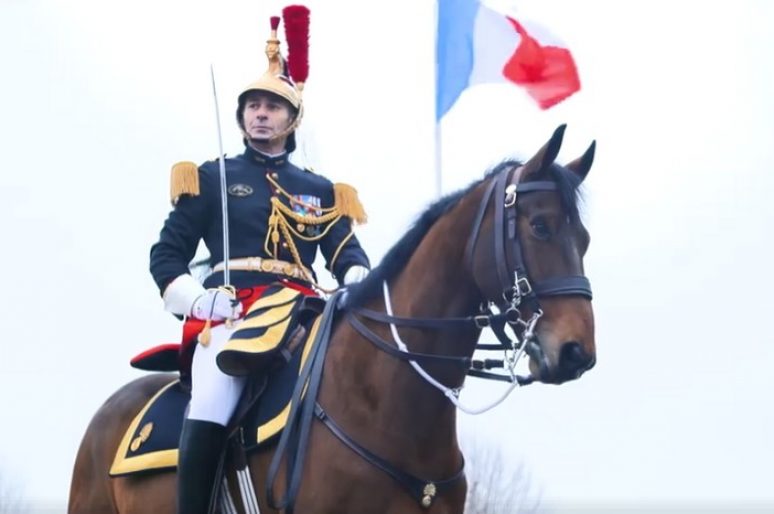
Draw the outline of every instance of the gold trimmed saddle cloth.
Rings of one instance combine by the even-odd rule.
[[[297,290],[278,284],[269,287],[261,297],[251,305],[243,319],[239,321],[234,332],[216,358],[218,367],[225,373],[234,376],[245,376],[256,370],[269,365],[275,358],[282,357],[285,362],[291,357],[286,347],[289,340],[298,326],[298,320],[301,304],[306,295]]]
[[[150,398],[128,426],[118,447],[109,473],[112,477],[176,469],[179,455],[178,445],[186,408],[190,398],[189,388],[182,387],[178,379],[170,379],[169,383],[163,386]],[[286,425],[291,408],[292,394],[300,372],[314,348],[320,322],[319,317],[304,321],[309,327],[303,342],[296,347],[288,364],[268,371],[267,384],[258,402],[252,404],[239,421],[243,446],[248,452],[266,444],[270,444]],[[236,411],[243,410],[241,404]]]

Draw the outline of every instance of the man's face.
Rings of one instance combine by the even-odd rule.
[[[247,96],[242,116],[244,128],[250,139],[256,141],[268,141],[288,128],[292,121],[291,107],[287,101],[274,94],[261,92],[253,92]]]

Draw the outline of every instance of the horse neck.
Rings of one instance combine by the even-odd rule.
[[[456,432],[456,408],[441,392],[427,382],[406,362],[384,352],[365,340],[346,322],[337,326],[326,361],[325,375],[320,402],[334,419],[339,420],[349,434],[367,448],[401,468],[430,476],[449,476],[458,470],[462,462]],[[435,318],[469,315],[474,311],[478,302],[476,289],[465,267],[465,248],[471,225],[478,202],[466,197],[435,222],[398,276],[391,280],[390,296],[395,316]],[[441,355],[470,355],[476,340],[477,332],[422,330],[400,327],[399,334],[411,351]],[[459,386],[465,377],[462,368],[441,363],[422,365],[433,378],[448,386]],[[394,341],[387,324],[363,320],[384,341]],[[369,309],[385,312],[384,301],[378,297],[365,304]]]
[[[446,318],[466,316],[473,314],[482,301],[465,259],[465,252],[470,234],[470,224],[477,202],[464,198],[450,212],[438,219],[423,239],[400,275],[392,281],[390,292],[394,315],[415,318]],[[420,337],[411,338],[410,351],[447,355],[468,356],[473,352],[476,336],[474,331],[431,330],[422,332]],[[457,375],[460,380],[465,375]]]
[[[480,296],[465,262],[465,250],[473,217],[478,203],[475,199],[463,198],[457,206],[436,221],[399,275],[391,283],[390,296],[394,316],[416,318],[445,318],[467,316],[474,313],[480,302]],[[412,428],[418,435],[424,432],[438,436],[439,427],[445,424],[450,429],[449,435],[454,436],[456,410],[452,403],[405,362],[393,358],[388,365],[395,366],[395,379],[391,385],[391,396],[396,399],[394,408],[411,418]],[[397,326],[398,334],[411,352],[450,356],[471,356],[479,333],[475,330],[420,330]],[[465,377],[465,369],[448,363],[423,363],[422,367],[436,380],[448,387],[461,387]],[[392,341],[393,337],[387,327],[382,325],[379,332],[386,340]],[[385,305],[380,302],[377,310]],[[415,405],[423,405],[420,410]]]

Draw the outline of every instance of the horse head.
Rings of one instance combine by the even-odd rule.
[[[523,164],[510,163],[481,187],[486,189],[467,249],[467,259],[475,282],[483,299],[497,305],[501,311],[510,312],[509,321],[514,330],[520,333],[530,359],[529,366],[533,378],[546,383],[560,383],[577,378],[594,365],[596,359],[591,291],[588,281],[584,275],[583,259],[589,243],[589,235],[580,218],[578,210],[578,188],[586,176],[593,162],[595,143],[579,158],[564,166],[554,163],[560,148],[565,128],[562,124],[536,154]]]

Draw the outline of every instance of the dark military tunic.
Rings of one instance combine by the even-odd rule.
[[[249,257],[275,258],[289,262],[295,262],[282,237],[278,255],[266,254],[265,245],[271,208],[270,197],[275,196],[291,208],[290,201],[274,189],[267,176],[271,177],[284,191],[306,203],[319,201],[321,208],[334,207],[334,191],[332,182],[317,174],[299,168],[287,161],[287,155],[270,158],[248,147],[242,155],[225,160],[228,200],[230,259]],[[203,239],[209,252],[211,266],[223,261],[223,246],[219,162],[215,160],[204,163],[199,168],[200,195],[196,196],[182,195],[165,222],[158,241],[152,246],[150,254],[150,272],[162,293],[168,284],[180,275],[189,272],[189,264],[195,255],[199,241]],[[369,260],[354,235],[347,239],[351,232],[351,219],[343,216],[322,239],[315,241],[294,240],[304,266],[311,271],[318,245],[326,261],[326,267],[340,283],[347,270],[354,265],[369,267]],[[238,289],[275,282],[279,276],[261,272],[231,270],[231,283]],[[209,288],[223,285],[223,272],[215,272],[205,280],[204,286]],[[326,225],[302,227],[305,236],[313,236],[323,232]]]

